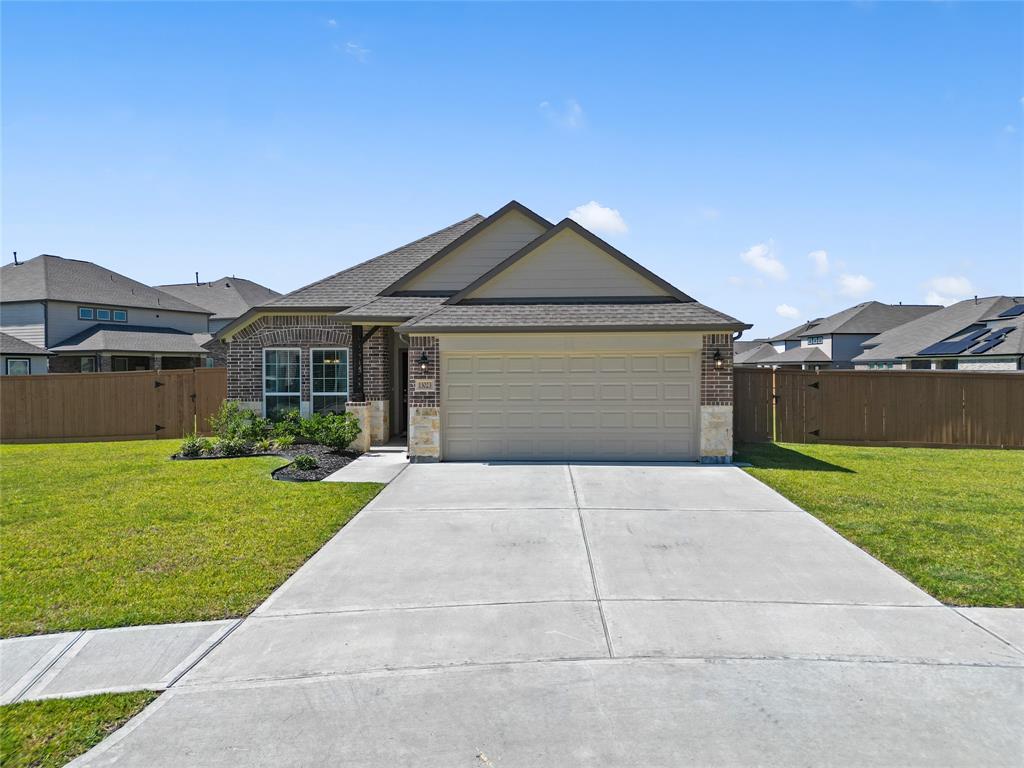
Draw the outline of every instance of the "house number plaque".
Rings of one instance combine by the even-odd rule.
[[[418,378],[414,380],[414,390],[417,392],[432,392],[435,388],[435,380],[428,378]]]

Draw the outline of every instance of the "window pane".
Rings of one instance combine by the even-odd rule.
[[[101,320],[110,320],[110,310],[106,309],[96,309],[96,319]]]
[[[347,399],[346,395],[314,395],[312,401],[313,413],[344,413]]]
[[[312,350],[312,392],[338,394],[347,393],[348,385],[348,350],[342,349],[329,349],[325,350]]]
[[[30,375],[30,361],[27,359],[7,359],[7,375]]]
[[[79,319],[90,320],[94,318],[93,309],[88,307],[79,307]]]
[[[283,417],[286,413],[300,410],[300,400],[298,396],[280,396],[268,395],[266,398],[266,415],[268,419],[277,420]]]
[[[125,310],[113,310],[113,320],[120,322],[127,322],[127,314]]]
[[[80,372],[95,372],[96,368],[95,366],[96,360],[92,357],[82,357],[80,360]]]
[[[265,384],[264,388],[266,393],[300,393],[300,370],[299,366],[300,352],[293,350],[279,350],[267,349],[265,353]]]

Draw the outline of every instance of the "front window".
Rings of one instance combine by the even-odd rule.
[[[348,349],[312,349],[311,354],[311,383],[312,409],[314,413],[339,413],[344,412],[348,394]]]
[[[300,370],[300,349],[264,349],[264,407],[266,418],[278,419],[288,412],[300,410],[301,385]]]
[[[96,363],[96,358],[91,356],[85,356],[80,358],[80,372],[94,372],[97,370]]]
[[[7,375],[30,375],[30,359],[26,358],[8,358],[6,361],[6,371]]]
[[[78,313],[79,319],[84,320],[94,320],[94,312],[93,308],[89,307],[78,307]]]
[[[823,336],[809,336],[808,339],[808,345],[819,345],[823,344]]]

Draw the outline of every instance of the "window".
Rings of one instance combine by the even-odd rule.
[[[910,370],[930,370],[932,366],[931,360],[924,360],[916,359],[910,361]]]
[[[116,322],[127,322],[127,314],[126,310],[118,310],[114,309],[112,313],[113,319]]]
[[[97,320],[111,320],[111,310],[99,308],[95,310],[95,315]]]
[[[264,408],[265,416],[272,419],[280,418],[287,412],[300,410],[301,385],[300,362],[300,349],[264,349]]]
[[[136,356],[113,356],[111,359],[112,370],[116,372],[137,371],[141,371],[150,370],[150,360],[148,357]]]
[[[30,358],[8,358],[6,361],[6,375],[29,375],[31,371]]]
[[[808,345],[819,345],[823,344],[823,336],[810,336],[807,341]]]
[[[958,360],[954,359],[946,359],[944,360],[940,360],[938,366],[939,370],[958,370]]]
[[[80,358],[80,372],[96,372],[97,368],[96,363],[96,358],[91,356],[85,356]]]
[[[311,354],[311,380],[312,412],[317,413],[339,413],[344,411],[348,393],[348,349],[312,349]]]
[[[90,307],[78,307],[78,315],[80,320],[90,320],[94,319],[94,310]]]

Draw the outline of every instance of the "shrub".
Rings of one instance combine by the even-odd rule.
[[[230,457],[247,455],[253,453],[253,443],[240,437],[221,438],[217,444],[218,453],[226,457]]]
[[[314,457],[307,454],[300,454],[292,461],[297,469],[305,471],[313,470],[319,467],[319,461]]]
[[[274,438],[273,443],[276,449],[285,449],[291,447],[295,442],[295,437],[288,435],[283,435]]]
[[[358,421],[354,415],[349,413],[339,414],[315,414],[303,423],[304,436],[313,441],[338,451],[344,451],[361,432]]]
[[[272,427],[273,436],[278,439],[285,438],[290,438],[293,443],[295,439],[303,436],[303,420],[298,411],[289,411],[284,416],[273,422]]]
[[[275,448],[275,442],[268,438],[257,441],[254,445],[254,451],[258,453],[271,453]]]
[[[190,458],[198,457],[205,453],[209,453],[212,447],[212,442],[208,439],[200,436],[194,432],[186,436],[179,450],[179,455]]]
[[[271,423],[253,412],[242,408],[234,401],[224,401],[216,414],[210,418],[210,426],[221,441],[229,440],[242,441],[250,444],[269,437],[271,432]]]

